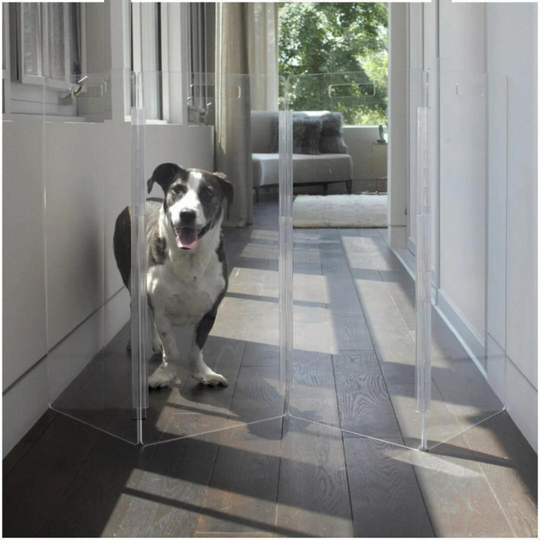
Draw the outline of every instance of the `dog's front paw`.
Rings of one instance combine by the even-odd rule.
[[[208,372],[200,373],[193,373],[192,376],[200,383],[204,385],[211,386],[228,387],[228,383],[227,379],[223,376],[210,370]]]
[[[154,389],[168,387],[176,378],[176,372],[167,367],[159,367],[148,379],[148,386]]]

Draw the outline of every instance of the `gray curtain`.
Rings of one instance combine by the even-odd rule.
[[[278,14],[279,4],[267,2],[254,2],[248,4],[248,54],[249,72],[251,76],[251,102],[253,110],[277,110],[278,104]]]
[[[216,7],[216,110],[215,133],[215,158],[216,170],[225,173],[234,188],[234,200],[225,223],[230,226],[242,227],[252,222],[253,206],[253,190],[251,136],[251,109],[248,52],[248,5],[244,3],[218,3]]]

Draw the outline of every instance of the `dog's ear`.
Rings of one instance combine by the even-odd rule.
[[[155,169],[151,178],[147,182],[148,193],[150,193],[155,182],[160,185],[165,194],[169,187],[178,176],[186,172],[184,169],[173,163],[165,163],[160,165]]]
[[[227,180],[227,178],[225,174],[221,172],[214,172],[213,174],[218,180],[221,188],[223,192],[224,196],[227,201],[227,218],[229,218],[229,210],[231,205],[233,201],[233,186],[231,182]]]

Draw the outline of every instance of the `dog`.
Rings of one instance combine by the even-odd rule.
[[[224,174],[217,172],[212,173],[197,169],[186,169],[172,163],[163,163],[156,168],[147,183],[149,194],[156,182],[164,192],[164,199],[147,198],[146,234],[147,246],[147,288],[149,315],[152,321],[152,347],[154,352],[163,354],[161,364],[148,379],[149,388],[167,387],[175,380],[180,354],[172,332],[173,326],[195,326],[194,339],[188,356],[192,376],[204,385],[227,387],[227,379],[207,366],[203,359],[203,349],[216,318],[218,308],[227,291],[228,274],[223,239],[222,225],[225,203],[228,209],[233,200],[233,187]],[[119,215],[116,221],[114,236],[114,255],[125,286],[130,290],[131,258],[131,210],[128,206]]]

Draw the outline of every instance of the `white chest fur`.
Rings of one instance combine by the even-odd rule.
[[[216,252],[220,237],[220,224],[219,223],[201,239],[197,248],[192,251],[185,251],[178,249],[174,243],[174,237],[170,238],[166,231],[162,231],[166,234],[168,256],[164,264],[150,267],[147,278],[147,287],[154,310],[164,313],[176,326],[189,326],[197,324],[205,314],[211,310],[225,286],[222,265]]]

